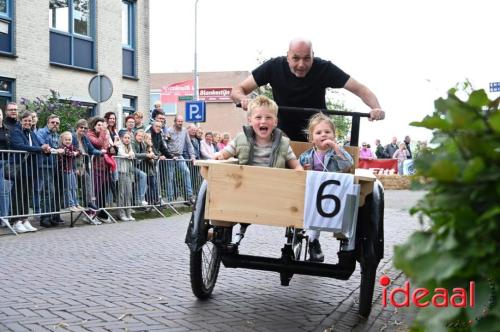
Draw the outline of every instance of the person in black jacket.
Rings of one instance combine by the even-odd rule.
[[[41,144],[37,136],[31,131],[32,121],[32,113],[26,110],[20,117],[20,125],[15,126],[10,137],[10,150],[26,151],[30,153],[26,154],[17,153],[14,157],[10,159],[10,168],[18,167],[18,171],[12,179],[13,183],[13,189],[11,194],[12,208],[12,215],[22,216],[11,219],[14,223],[14,228],[17,232],[36,231],[26,218],[29,213],[29,196],[33,196],[36,192],[32,190],[33,186],[33,179],[38,178],[38,167],[42,153],[50,154],[50,146],[47,144]]]
[[[3,123],[4,122],[3,113],[0,109],[0,151],[1,149],[0,156],[1,157],[0,164],[0,224],[4,223],[5,220],[2,217],[10,215],[10,199],[11,181],[5,178],[4,169],[5,171],[4,164],[8,162],[9,155],[8,152],[4,152],[5,150],[9,150],[10,132]],[[16,107],[17,110],[17,104]]]

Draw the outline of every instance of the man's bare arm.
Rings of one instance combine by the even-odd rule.
[[[345,89],[358,96],[365,104],[371,108],[370,115],[370,120],[381,120],[385,118],[385,112],[381,108],[377,98],[373,92],[369,88],[357,81],[351,77],[347,82],[344,87]]]
[[[231,96],[232,100],[236,103],[241,103],[241,107],[245,110],[247,110],[248,102],[247,94],[249,94],[258,87],[256,82],[252,75],[250,75],[244,80],[232,88]]]

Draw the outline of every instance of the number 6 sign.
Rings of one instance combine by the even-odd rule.
[[[357,212],[359,204],[359,185],[354,184],[354,174],[308,171],[306,179],[306,187],[304,211],[304,227],[309,229],[329,231],[341,233],[348,238],[355,232],[355,223],[352,222],[357,219]]]

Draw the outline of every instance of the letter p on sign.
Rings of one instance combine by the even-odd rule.
[[[185,121],[188,122],[206,122],[205,102],[203,101],[187,101],[185,105],[185,112],[186,110]]]

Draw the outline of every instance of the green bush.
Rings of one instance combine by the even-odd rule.
[[[438,287],[447,288],[450,295],[455,287],[468,287],[469,281],[475,281],[475,306],[471,308],[436,308],[432,306],[419,309],[413,329],[431,331],[459,330],[464,331],[500,331],[500,307],[498,302],[500,287],[500,127],[499,98],[490,101],[484,90],[474,90],[466,83],[463,87],[450,89],[446,99],[442,98],[435,100],[435,113],[412,125],[433,130],[433,142],[437,148],[423,150],[416,162],[417,176],[423,177],[429,184],[429,192],[410,212],[418,215],[424,230],[416,232],[402,245],[395,248],[395,266],[403,271],[412,281],[412,287],[425,287],[432,290]]]
[[[25,98],[21,98],[20,103],[25,106],[27,110],[36,112],[39,118],[37,126],[42,129],[47,123],[47,119],[49,115],[54,114],[58,115],[61,121],[60,128],[60,132],[69,131],[73,131],[78,120],[87,116],[87,107],[81,106],[80,103],[66,99],[61,99],[59,93],[50,89],[51,95],[43,97],[44,98],[36,97],[33,101]]]

